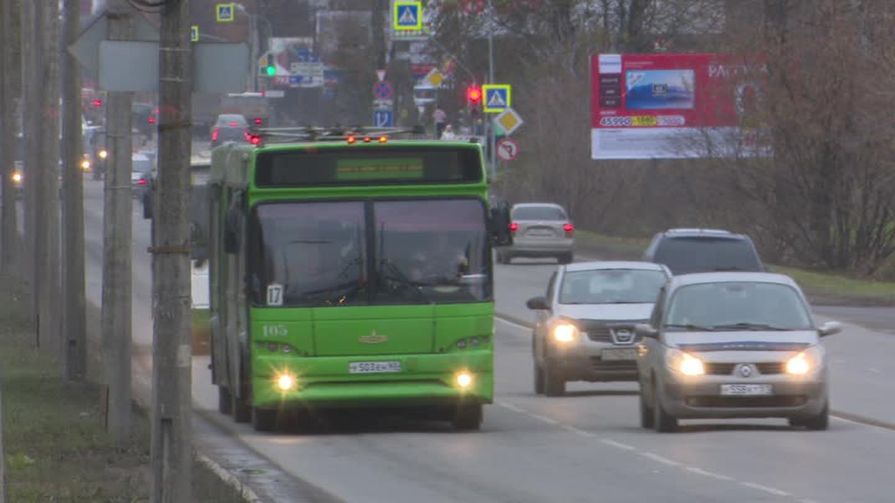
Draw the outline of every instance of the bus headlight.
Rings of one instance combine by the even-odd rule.
[[[552,332],[553,339],[557,342],[564,344],[572,343],[577,339],[578,333],[578,328],[569,323],[559,323],[553,327]]]
[[[470,372],[466,371],[461,371],[456,374],[454,379],[456,384],[458,388],[463,389],[468,389],[473,385],[474,381],[474,377]]]
[[[297,386],[297,382],[295,376],[287,372],[281,372],[276,378],[276,385],[278,389],[282,392],[286,392],[294,390]]]

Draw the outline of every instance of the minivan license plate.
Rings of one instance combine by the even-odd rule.
[[[734,396],[746,396],[767,395],[771,395],[773,390],[771,384],[721,384],[721,395]]]
[[[371,362],[349,362],[349,373],[354,374],[377,373],[396,373],[401,372],[401,361],[375,361]]]

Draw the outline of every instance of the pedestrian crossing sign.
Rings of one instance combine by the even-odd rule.
[[[198,42],[200,37],[199,34],[199,26],[197,25],[191,25],[190,30],[190,36],[191,42]]]
[[[229,3],[223,3],[215,4],[216,20],[219,23],[227,23],[235,21],[235,2],[231,2]]]
[[[484,97],[484,112],[495,113],[503,112],[511,106],[511,86],[502,84],[490,84],[482,86]]]
[[[422,5],[422,1],[412,1],[396,0],[393,5],[393,29],[397,31],[418,31],[423,29]]]

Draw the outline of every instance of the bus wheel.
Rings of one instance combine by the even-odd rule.
[[[276,429],[278,411],[275,409],[263,409],[255,407],[251,407],[251,419],[252,425],[255,431],[264,432],[268,432]]]
[[[470,404],[458,407],[452,420],[453,427],[459,431],[471,431],[480,429],[483,418],[483,408],[482,404]]]
[[[218,409],[220,413],[225,414],[229,414],[231,410],[231,396],[228,388],[223,386],[218,386]]]

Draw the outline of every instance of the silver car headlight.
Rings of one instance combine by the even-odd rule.
[[[553,326],[551,330],[551,336],[554,341],[561,344],[569,344],[575,342],[579,336],[579,331],[577,327],[571,323],[567,322],[559,322]]]
[[[676,372],[688,376],[700,376],[705,374],[705,368],[702,360],[697,357],[683,351],[672,348],[668,348],[665,354],[665,359],[667,367]]]
[[[786,373],[790,375],[800,376],[809,374],[819,369],[823,362],[824,355],[822,346],[817,345],[809,348],[797,354],[786,361],[785,368]]]

